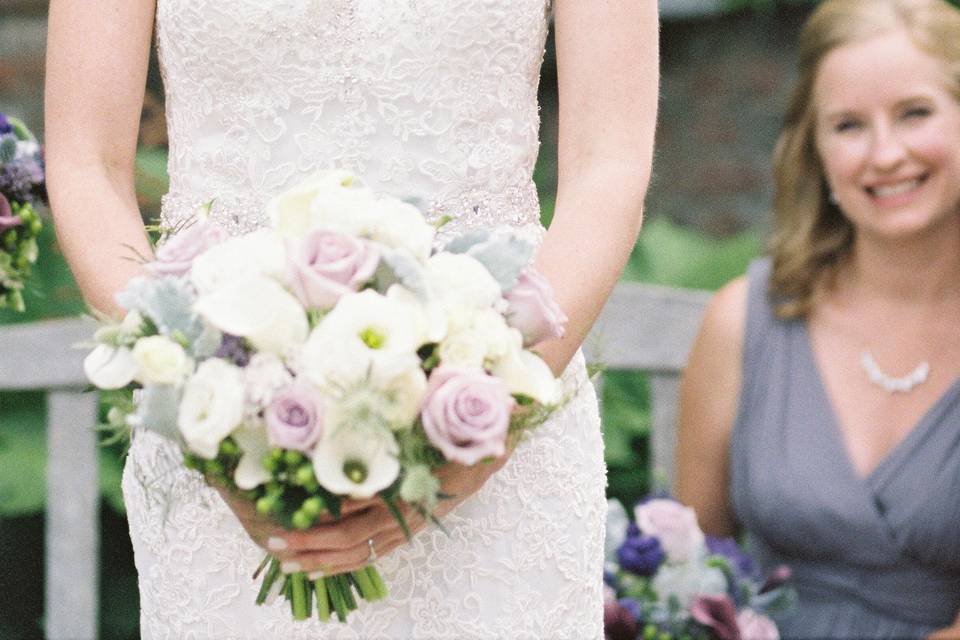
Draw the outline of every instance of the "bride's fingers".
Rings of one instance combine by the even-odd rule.
[[[289,549],[296,551],[346,550],[356,546],[377,535],[398,527],[397,523],[385,509],[375,507],[333,522],[319,524],[304,532],[288,532],[284,537]]]
[[[348,549],[329,551],[310,551],[297,554],[283,564],[283,569],[287,572],[301,571],[310,572],[318,571],[326,575],[334,575],[360,569],[371,563],[370,547],[366,539],[362,543]],[[383,535],[371,537],[376,556],[380,558],[384,557],[406,542],[405,538],[402,533],[391,532]]]

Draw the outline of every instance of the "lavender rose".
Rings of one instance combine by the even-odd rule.
[[[433,371],[429,379],[421,417],[425,432],[432,444],[439,448],[447,459],[471,466],[485,457],[503,455],[509,423],[514,401],[502,380],[486,374],[481,370],[463,369],[447,366],[442,366]]]
[[[506,315],[509,325],[519,330],[523,336],[525,348],[546,340],[562,337],[567,318],[554,299],[553,290],[545,278],[532,268],[526,268],[520,275],[516,283],[505,296],[508,303]]]
[[[272,446],[310,452],[323,433],[323,405],[317,394],[304,385],[295,383],[275,394],[264,414],[266,422],[268,440]]]
[[[308,233],[302,240],[295,242],[288,253],[287,279],[293,293],[307,308],[332,308],[343,294],[356,291],[373,276],[379,262],[379,252],[373,242],[328,230],[315,230]]]
[[[779,640],[780,636],[775,623],[769,618],[756,612],[751,609],[745,609],[737,615],[737,622],[741,637],[745,640]]]
[[[644,576],[653,576],[666,557],[659,541],[656,537],[643,535],[636,524],[631,523],[627,530],[627,535],[623,543],[617,551],[617,560],[622,569]]]
[[[705,550],[705,537],[698,525],[695,511],[671,499],[653,499],[638,505],[635,510],[635,519],[640,529],[644,534],[657,537],[671,562],[684,562],[694,558]]]
[[[206,220],[202,220],[194,223],[182,231],[174,235],[158,248],[156,252],[156,261],[148,264],[147,269],[153,276],[182,276],[188,273],[195,258],[211,247],[221,243],[229,237],[227,231],[220,226]]]
[[[1,231],[18,226],[22,224],[22,219],[18,216],[13,216],[12,208],[6,197],[0,192],[0,231]]]

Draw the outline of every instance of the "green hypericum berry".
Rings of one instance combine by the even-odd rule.
[[[228,457],[232,457],[240,453],[239,448],[235,442],[229,439],[226,439],[221,442],[219,449],[219,454]]]
[[[304,457],[302,453],[298,451],[294,450],[286,450],[284,453],[284,460],[289,468],[294,468],[300,465],[304,461]]]
[[[308,529],[313,523],[314,518],[309,515],[302,510],[297,510],[293,515],[291,519],[292,525],[296,528],[302,530]]]
[[[318,496],[314,496],[304,500],[301,507],[301,511],[312,517],[318,517],[324,510],[325,506],[323,500]]]
[[[277,503],[277,498],[270,496],[265,496],[260,498],[256,502],[256,511],[262,515],[269,515],[273,510]]]
[[[314,479],[314,474],[312,465],[308,464],[304,464],[297,469],[294,475],[294,483],[298,485],[303,486],[307,484]]]
[[[205,461],[204,465],[204,469],[206,473],[211,475],[218,476],[222,475],[224,472],[224,468],[222,463],[218,460],[214,459]]]

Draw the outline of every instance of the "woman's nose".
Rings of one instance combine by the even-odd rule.
[[[870,152],[869,161],[875,169],[886,172],[896,168],[907,157],[907,150],[901,139],[891,127],[884,125],[875,127]]]

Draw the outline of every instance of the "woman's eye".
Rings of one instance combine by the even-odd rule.
[[[855,129],[859,128],[860,124],[857,120],[841,120],[834,125],[834,130],[839,133],[855,130]]]
[[[924,118],[931,115],[932,111],[930,108],[923,106],[918,106],[907,109],[904,113],[904,117],[910,119],[915,119]]]

